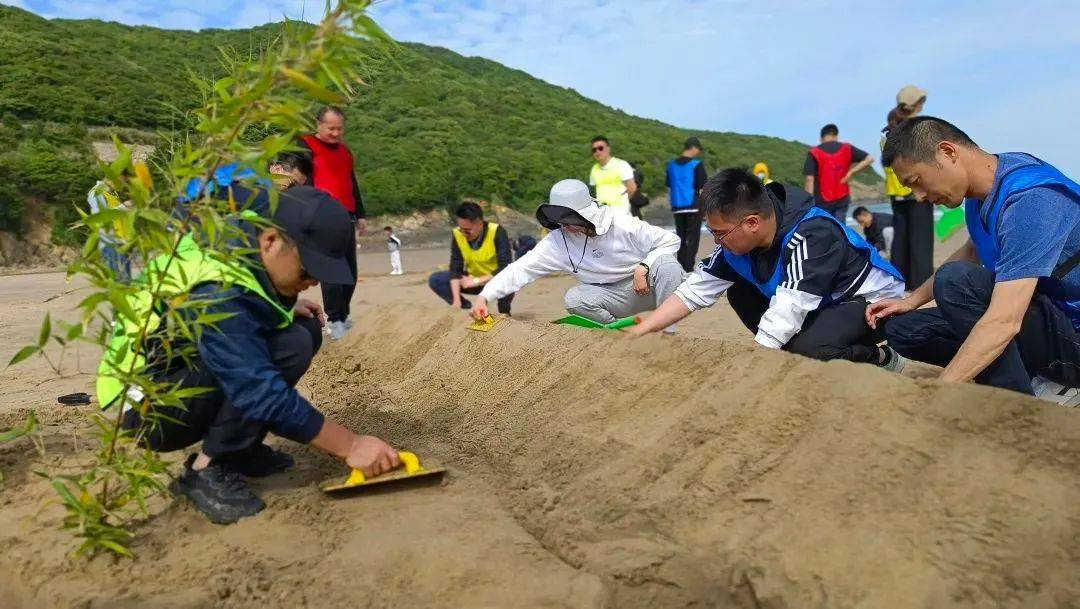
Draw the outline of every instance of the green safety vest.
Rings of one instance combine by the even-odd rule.
[[[218,283],[228,286],[236,285],[256,294],[269,303],[280,316],[279,329],[292,323],[293,313],[266,291],[252,272],[246,266],[236,263],[227,264],[206,254],[189,235],[183,238],[177,249],[177,256],[162,277],[163,284],[159,293],[159,307],[178,298],[183,299],[196,287],[205,283]],[[124,390],[124,383],[118,375],[126,374],[129,370],[140,371],[146,366],[145,354],[133,349],[145,321],[148,335],[157,330],[161,323],[164,310],[152,308],[151,292],[148,286],[126,298],[135,315],[135,320],[116,316],[114,333],[105,350],[98,371],[96,390],[99,403],[103,409],[113,404]],[[166,253],[151,261],[137,281],[145,282],[148,276],[158,277],[161,269],[165,269],[169,261]]]

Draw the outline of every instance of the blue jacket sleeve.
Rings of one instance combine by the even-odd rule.
[[[215,327],[204,329],[198,343],[198,351],[203,363],[214,375],[227,399],[250,419],[266,423],[275,434],[302,443],[309,443],[322,429],[324,416],[287,383],[272,361],[267,338],[276,316],[268,303],[236,286],[222,292],[219,286],[209,285],[193,290],[193,296],[213,297],[216,302],[205,310],[210,313],[231,313],[231,317],[217,323]]]

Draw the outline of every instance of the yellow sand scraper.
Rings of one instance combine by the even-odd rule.
[[[466,329],[482,332],[487,332],[493,329],[500,322],[505,318],[502,316],[495,317],[489,314],[485,319],[473,321]]]
[[[419,459],[413,452],[399,451],[398,456],[402,464],[402,467],[369,479],[359,469],[353,469],[349,477],[343,482],[329,482],[322,485],[321,490],[331,494],[340,493],[370,487],[379,487],[389,483],[426,478],[433,480],[437,477],[441,477],[447,470],[441,467],[426,468],[421,465]]]

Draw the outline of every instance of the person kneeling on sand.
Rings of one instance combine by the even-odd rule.
[[[718,247],[652,315],[627,331],[635,335],[653,332],[681,320],[699,308],[712,306],[724,292],[741,321],[755,334],[757,344],[823,360],[838,359],[875,364],[892,371],[900,371],[905,361],[889,347],[877,345],[883,338],[868,325],[864,314],[868,303],[904,295],[904,282],[899,272],[879,255],[876,249],[834,216],[816,206],[807,192],[775,182],[765,185],[755,175],[739,169],[727,169],[710,178],[699,197],[706,221]]]
[[[254,251],[250,256],[227,262],[206,253],[189,234],[181,241],[176,262],[163,257],[150,262],[147,271],[164,273],[167,286],[186,286],[166,302],[181,301],[183,295],[209,303],[203,308],[184,307],[171,314],[221,317],[197,334],[197,358],[172,357],[159,347],[136,353],[129,346],[145,325],[152,346],[155,335],[166,330],[166,311],[150,310],[148,286],[127,299],[137,321],[117,315],[116,330],[103,356],[97,382],[98,399],[103,408],[119,407],[124,430],[139,430],[142,445],[159,452],[175,451],[202,442],[201,451],[188,457],[171,490],[186,497],[214,523],[226,524],[261,511],[266,504],[247,487],[243,477],[261,477],[280,472],[293,465],[293,458],[262,443],[268,432],[318,448],[373,477],[400,465],[396,451],[377,437],[358,435],[325,417],[294,389],[321,345],[321,307],[297,296],[322,281],[342,283],[354,277],[346,258],[354,255],[351,222],[347,211],[326,193],[307,186],[295,186],[281,193],[272,217],[266,187],[247,188],[244,181],[233,181],[215,195],[251,203],[249,209],[273,220],[273,227],[243,226],[246,235],[237,246]],[[132,372],[150,375],[155,382],[177,384],[182,388],[207,388],[175,405],[157,404],[123,380]]]
[[[1080,406],[1080,240],[1080,185],[1052,166],[1027,153],[992,154],[980,148],[968,135],[947,121],[929,116],[908,119],[888,134],[882,159],[903,185],[910,187],[919,200],[954,208],[964,204],[969,241],[907,298],[879,302],[867,309],[867,319],[875,325],[891,317],[884,329],[890,341],[904,356],[943,367],[941,380],[981,383],[1039,397],[1067,406]],[[934,300],[936,307],[922,307]]]
[[[537,208],[536,217],[540,224],[551,231],[530,251],[509,266],[488,283],[473,304],[472,313],[478,320],[487,316],[489,303],[516,292],[526,285],[544,276],[559,273],[572,273],[581,283],[567,291],[564,301],[567,311],[604,324],[653,308],[674,291],[683,278],[683,271],[676,258],[680,243],[678,235],[598,204],[580,180],[568,179],[557,183],[551,188],[549,202]]]

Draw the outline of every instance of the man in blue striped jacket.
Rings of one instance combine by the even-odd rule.
[[[899,372],[904,360],[887,346],[878,346],[883,336],[869,326],[864,316],[867,303],[903,295],[904,283],[898,271],[858,234],[816,206],[807,192],[775,182],[765,186],[756,176],[740,169],[726,169],[708,180],[699,199],[708,226],[718,247],[647,320],[630,330],[639,335],[667,327],[700,308],[712,306],[724,293],[743,323],[755,334],[755,341],[763,347],[784,350],[821,360],[840,359],[874,364]]]

